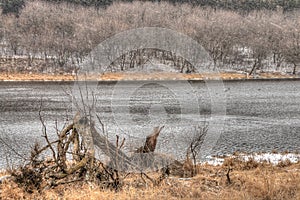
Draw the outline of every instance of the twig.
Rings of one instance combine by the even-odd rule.
[[[143,175],[149,180],[151,181],[153,185],[156,185],[156,181],[146,174],[147,173],[141,172],[141,177],[144,181],[145,183],[147,182],[143,179]]]
[[[232,183],[230,177],[230,172],[234,169],[230,168],[229,168],[226,175],[227,179],[227,183],[230,184]]]
[[[56,154],[52,146],[50,141],[49,140],[46,130],[46,126],[43,119],[41,114],[42,110],[42,97],[41,99],[39,111],[39,118],[42,124],[43,128],[43,135],[44,133],[43,137],[44,137],[52,152],[53,159],[54,159],[56,163],[57,161]]]
[[[125,142],[125,138],[123,138],[121,143],[119,146],[119,135],[116,135],[116,145],[117,149],[120,149],[124,146]]]
[[[49,148],[50,148],[51,145],[59,142],[59,140],[57,140],[52,142],[51,142],[49,146],[49,144],[38,150],[36,153],[39,154],[45,150]]]
[[[124,145],[125,143],[125,138],[123,138],[122,142],[119,148],[121,149]]]
[[[96,115],[97,118],[100,124],[101,124],[102,130],[103,135],[105,135],[105,131],[104,124],[99,116],[100,115]]]
[[[119,135],[116,135],[116,146],[118,149],[119,145]]]
[[[11,145],[7,144],[1,137],[0,139],[1,143],[2,143],[14,153],[19,157],[23,159],[25,162],[27,160],[24,155],[22,155],[13,148],[12,149]]]

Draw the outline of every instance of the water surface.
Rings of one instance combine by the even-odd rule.
[[[206,84],[202,82],[191,82],[191,89],[185,92],[186,88],[177,86],[177,93],[163,84],[155,83],[144,84],[136,86],[131,82],[118,83],[118,90],[115,83],[98,83],[95,89],[96,104],[96,111],[104,123],[110,140],[115,140],[116,134],[126,138],[125,152],[130,152],[141,145],[145,136],[157,125],[165,125],[159,140],[157,148],[158,152],[169,154],[177,158],[183,158],[188,145],[198,125],[202,126],[216,124],[223,120],[222,133],[211,153],[213,155],[229,154],[236,151],[249,152],[268,152],[273,150],[282,151],[300,151],[300,81],[236,81],[224,83],[224,90],[222,94],[225,100],[226,113],[216,113],[211,119],[212,105],[211,96]],[[73,88],[73,83],[21,82],[0,82],[0,137],[1,141],[0,150],[0,167],[20,161],[19,155],[26,156],[35,142],[39,142],[43,144],[42,127],[40,120],[39,111],[44,119],[50,139],[55,139],[57,132],[62,129],[65,124],[71,122],[73,113],[70,93],[74,93]],[[182,92],[184,97],[178,97]],[[18,151],[18,157],[14,151]]]

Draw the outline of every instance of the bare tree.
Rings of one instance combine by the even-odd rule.
[[[292,64],[293,66],[292,74],[296,74],[297,70],[297,66],[299,65],[300,61],[300,31],[296,32],[292,30],[296,28],[297,27],[289,27],[292,29],[287,30],[285,42],[286,42],[284,47],[285,47],[283,51],[284,51],[284,55],[287,62]],[[300,25],[297,26],[300,27]]]
[[[190,138],[189,139],[189,145],[187,151],[186,159],[186,163],[189,163],[190,161],[190,157],[191,155],[192,163],[191,176],[193,176],[197,174],[197,157],[200,152],[199,153],[202,144],[203,144],[204,139],[207,134],[208,129],[208,125],[204,125],[202,128],[202,126],[198,126],[194,127],[194,132]]]
[[[285,13],[266,11],[256,11],[242,15],[236,12],[230,11],[207,9],[185,5],[178,6],[165,2],[158,4],[150,2],[115,3],[105,9],[96,10],[92,8],[62,4],[57,4],[39,1],[29,1],[23,9],[18,18],[12,15],[1,16],[1,30],[3,40],[11,50],[12,65],[16,66],[13,54],[22,53],[27,57],[27,64],[31,70],[41,65],[43,70],[65,72],[76,72],[76,67],[93,48],[106,39],[115,34],[128,29],[143,27],[163,27],[172,29],[192,37],[209,52],[216,66],[224,68],[235,64],[238,70],[247,70],[252,74],[256,71],[272,61],[278,71],[285,62],[294,66],[292,71],[296,74],[298,52],[299,15],[295,12],[287,17]],[[121,71],[144,64],[153,54],[153,50],[136,50],[120,57],[119,61],[111,61],[116,65],[111,67],[112,71],[120,70]],[[156,56],[164,64],[173,64],[178,71],[185,72],[193,71],[193,66],[181,58],[171,52],[157,51]],[[240,49],[248,49],[247,56],[238,56]],[[37,61],[36,57],[44,57],[44,63]],[[251,70],[247,69],[250,58],[252,63]]]

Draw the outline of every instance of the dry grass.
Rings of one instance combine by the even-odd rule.
[[[0,74],[0,81],[22,81],[69,81],[74,80],[74,76],[70,75],[46,74],[33,74],[35,73],[30,74],[16,73],[11,74],[3,73],[4,74]]]
[[[25,193],[18,185],[13,182],[8,182],[4,184],[0,185],[0,199],[78,199],[82,200],[87,199],[180,199],[252,199],[264,200],[273,199],[300,199],[300,163],[287,165],[274,166],[267,163],[257,163],[253,160],[245,163],[233,159],[229,159],[221,166],[212,166],[208,165],[198,166],[198,175],[192,178],[186,179],[181,179],[177,177],[170,177],[162,181],[159,186],[153,186],[151,182],[143,181],[138,175],[132,175],[125,180],[125,185],[121,191],[117,192],[101,188],[97,186],[86,183],[75,183],[68,185],[61,185],[54,189],[45,190],[41,193],[35,192],[31,194]],[[231,185],[227,181],[226,174],[229,166],[234,170],[230,173]]]
[[[125,73],[106,73],[101,75],[97,75],[87,78],[89,80],[101,80],[108,81],[131,80],[194,80],[213,79],[232,80],[253,79],[253,76],[247,76],[246,74],[236,73],[223,73],[215,74],[217,73],[196,74],[198,73],[192,74],[187,74],[167,72],[161,73],[163,72],[157,73]],[[76,79],[76,76],[69,74],[54,74],[24,73],[0,73],[0,81],[72,81]],[[285,75],[274,73],[275,74],[269,73],[262,73],[259,77],[264,79],[281,78],[296,78],[296,76],[290,75]],[[85,79],[87,77],[82,77]]]

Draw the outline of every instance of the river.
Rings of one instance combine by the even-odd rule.
[[[212,132],[216,140],[210,155],[219,155],[230,154],[237,151],[242,152],[270,152],[274,150],[281,152],[285,151],[300,152],[300,81],[293,80],[279,81],[268,81],[230,81],[224,82],[220,99],[222,103],[212,100],[210,88],[203,82],[185,82],[188,86],[174,82],[166,84],[162,82],[102,82],[96,83],[95,102],[96,112],[105,125],[106,133],[111,141],[115,140],[116,135],[126,138],[124,151],[130,152],[141,145],[146,135],[150,133],[154,126],[165,125],[158,142],[157,151],[171,155],[179,159],[184,158],[187,147],[192,138],[195,131],[202,127],[206,126],[211,130],[216,130],[215,126],[219,128],[220,134]],[[57,131],[61,130],[66,123],[70,123],[75,110],[72,104],[72,95],[74,91],[74,82],[0,82],[0,137],[1,141],[0,150],[0,168],[17,165],[21,161],[20,156],[28,156],[30,148],[37,142],[44,144],[44,139],[42,135],[42,124],[40,120],[39,111],[46,124],[48,134],[51,141],[55,139]],[[224,108],[225,112],[219,112],[212,109],[217,106]]]

